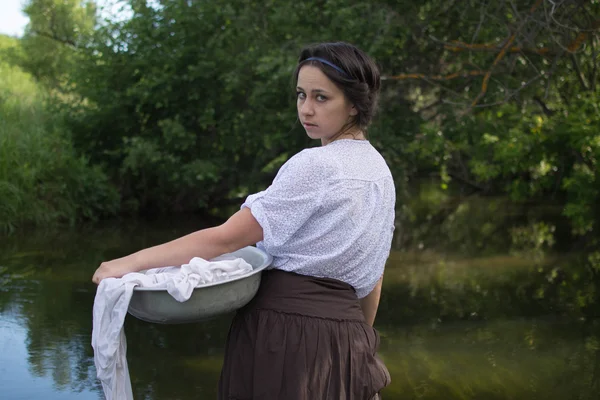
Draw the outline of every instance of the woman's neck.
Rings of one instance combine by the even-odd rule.
[[[327,139],[321,139],[322,147],[333,142],[341,139],[362,140],[366,140],[366,138],[363,131],[359,129],[351,130],[345,132],[341,132],[337,135],[336,135],[331,138]]]

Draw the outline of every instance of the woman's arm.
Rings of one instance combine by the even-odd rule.
[[[169,242],[142,250],[125,257],[102,263],[95,273],[92,279],[97,284],[103,279],[109,277],[121,277],[130,272],[137,272],[147,269],[168,266],[177,266],[188,262],[194,257],[200,257],[207,260],[223,254],[231,252],[256,243],[263,239],[263,233],[262,229],[248,208],[244,208],[232,216],[222,225],[197,231]]]
[[[373,289],[366,297],[360,299],[360,304],[366,321],[369,325],[373,326],[379,304],[381,292],[382,283],[383,279],[383,274]]]

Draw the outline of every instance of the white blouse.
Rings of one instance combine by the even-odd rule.
[[[273,256],[272,268],[318,277],[334,278],[354,286],[358,299],[370,294],[383,272],[390,251],[395,220],[395,188],[391,173],[385,161],[378,151],[366,140],[341,139],[321,147],[305,149],[288,160],[280,169],[272,184],[265,190],[249,196],[241,207],[248,207],[263,230],[263,240],[256,246]]]

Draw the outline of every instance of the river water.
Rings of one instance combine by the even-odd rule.
[[[381,304],[376,323],[382,338],[380,353],[390,370],[393,382],[383,393],[385,399],[483,399],[487,400],[514,399],[597,399],[600,392],[600,322],[595,319],[598,277],[581,258],[573,255],[540,259],[495,252],[482,256],[467,255],[460,252],[417,250],[393,250],[387,266]],[[61,231],[38,231],[2,238],[0,246],[0,399],[103,399],[102,392],[96,379],[91,345],[92,315],[95,287],[89,279],[100,262],[173,238],[203,226],[189,219],[184,223],[177,221],[143,222],[125,221]],[[125,324],[128,346],[128,362],[136,399],[215,399],[223,349],[230,319],[229,315],[204,323],[181,325],[154,325],[128,316]]]

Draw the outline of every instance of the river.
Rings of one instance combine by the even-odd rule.
[[[411,250],[394,249],[387,264],[381,306],[375,323],[382,336],[380,353],[391,373],[392,383],[383,393],[384,399],[425,399],[429,400],[480,399],[490,400],[527,399],[597,399],[600,391],[600,322],[593,317],[597,305],[597,276],[577,255],[550,256],[542,260],[506,252],[475,255],[457,251],[437,251],[415,248]],[[92,315],[95,287],[89,279],[100,262],[154,244],[169,240],[203,225],[189,218],[184,222],[171,219],[151,222],[124,221],[57,231],[37,231],[1,238],[0,250],[0,399],[103,399],[102,391],[96,379],[91,345]],[[125,325],[128,347],[127,355],[135,398],[149,400],[215,398],[224,344],[231,315],[227,315],[204,323],[180,325],[155,325],[128,316]]]

